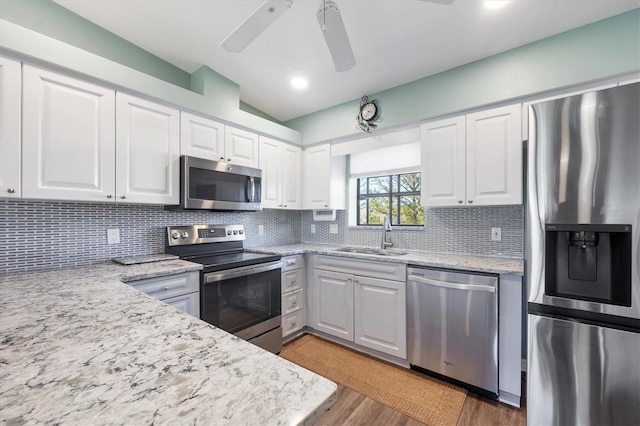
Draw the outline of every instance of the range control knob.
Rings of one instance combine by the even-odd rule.
[[[227,230],[227,235],[232,235],[232,231],[231,230]]]
[[[180,234],[176,231],[172,232],[171,235],[172,239],[177,240],[180,236]]]
[[[241,236],[243,234],[243,230],[239,230],[238,232]]]
[[[233,233],[235,235],[239,234],[238,233],[238,230],[234,230]]]
[[[185,239],[189,237],[189,233],[185,231],[186,232],[182,232],[181,237],[183,239]]]

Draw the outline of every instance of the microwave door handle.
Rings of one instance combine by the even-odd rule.
[[[255,182],[253,177],[249,177],[248,182],[247,180],[248,186],[247,190],[248,196],[248,202],[253,203],[255,198]]]

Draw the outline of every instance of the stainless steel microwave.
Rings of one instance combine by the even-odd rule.
[[[180,156],[180,204],[176,206],[164,206],[168,210],[203,210],[226,211],[254,211],[261,210],[261,170],[253,168],[220,161],[213,161],[187,156]]]

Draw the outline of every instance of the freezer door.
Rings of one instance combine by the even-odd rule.
[[[407,284],[407,307],[408,359],[411,364],[498,394],[498,361],[497,277],[492,277],[450,273],[421,269],[411,274]]]
[[[534,425],[640,425],[640,371],[638,358],[640,349],[640,333],[602,327],[573,321],[529,314],[529,326],[528,389],[527,398],[529,407],[534,409],[527,410],[527,424]]]

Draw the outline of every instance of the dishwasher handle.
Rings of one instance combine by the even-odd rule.
[[[448,282],[437,280],[427,278],[415,275],[410,275],[408,281],[411,281],[422,284],[445,288],[456,289],[468,291],[480,291],[492,293],[496,293],[496,287],[492,286],[475,284],[464,284]]]

